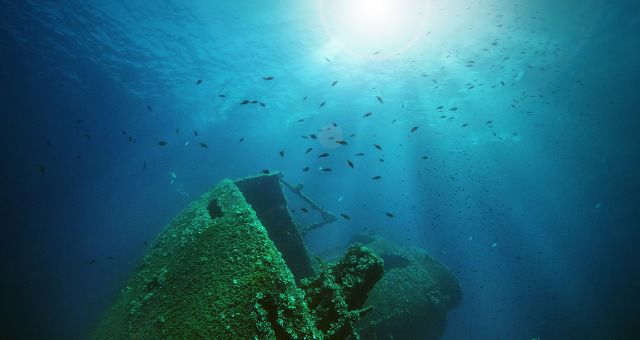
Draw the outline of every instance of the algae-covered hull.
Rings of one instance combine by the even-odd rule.
[[[360,310],[368,292],[382,276],[382,260],[364,247],[352,247],[337,265],[324,267],[317,277],[310,277],[304,280],[305,291],[297,286],[295,277],[282,255],[287,253],[291,266],[300,274],[314,274],[299,235],[275,235],[286,251],[280,250],[242,193],[251,188],[252,181],[262,186],[278,181],[279,175],[224,181],[192,203],[174,219],[153,243],[95,332],[94,337],[100,339],[208,338],[212,339],[295,338],[338,339],[355,335],[355,325],[364,310]],[[287,209],[269,212],[257,202],[267,199],[254,191],[251,200],[264,219],[270,223],[279,222],[277,228],[292,228],[281,224]],[[300,244],[287,244],[287,240],[299,240]]]

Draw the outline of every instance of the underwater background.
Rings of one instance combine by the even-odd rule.
[[[152,240],[177,213],[223,178],[235,178],[280,169],[290,183],[303,183],[305,192],[333,213],[349,215],[306,236],[311,253],[345,245],[357,233],[375,234],[407,246],[419,246],[452,269],[459,279],[465,298],[449,315],[444,339],[638,339],[640,318],[639,191],[640,4],[636,1],[570,0],[399,1],[371,12],[364,1],[344,1],[357,7],[344,9],[339,1],[300,0],[260,1],[0,1],[0,189],[1,339],[83,339],[89,336]],[[300,221],[314,220],[293,206]]]

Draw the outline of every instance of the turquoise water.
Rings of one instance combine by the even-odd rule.
[[[284,171],[287,181],[304,183],[305,191],[330,211],[351,216],[306,236],[310,250],[317,252],[343,245],[354,235],[365,231],[405,245],[422,247],[457,273],[464,295],[462,303],[450,313],[444,339],[636,339],[639,260],[637,249],[639,188],[638,97],[640,46],[640,6],[635,1],[398,1],[390,4],[384,1],[116,1],[0,1],[0,133],[3,164],[0,173],[2,332],[4,338],[87,338],[150,242],[179,211],[222,178],[238,178],[268,169]],[[296,208],[300,220],[310,219]]]

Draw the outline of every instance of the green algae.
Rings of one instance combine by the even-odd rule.
[[[293,276],[256,215],[232,181],[224,180],[217,187],[189,205],[156,239],[95,332],[94,338],[101,339],[214,338],[218,339],[321,338],[304,299],[304,294],[296,285]],[[209,208],[214,203],[219,209],[217,217],[213,218]]]

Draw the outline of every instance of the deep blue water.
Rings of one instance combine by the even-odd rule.
[[[326,8],[324,26],[318,1],[1,1],[0,6],[0,145],[3,164],[0,168],[1,338],[87,338],[154,236],[185,206],[220,180],[259,173],[263,169],[282,170],[289,181],[305,183],[305,191],[331,211],[352,216],[308,235],[307,241],[312,252],[342,245],[357,232],[373,232],[407,246],[421,246],[457,273],[465,298],[450,314],[444,339],[639,339],[640,257],[638,253],[640,206],[639,156],[640,6],[636,1],[506,1],[433,1],[420,15],[426,17],[416,36],[364,27],[359,40],[339,34],[348,29],[330,20],[336,8]],[[328,128],[349,145],[340,146],[317,130]],[[244,99],[265,103],[241,105]],[[319,139],[304,139],[314,133]]]

